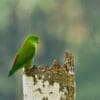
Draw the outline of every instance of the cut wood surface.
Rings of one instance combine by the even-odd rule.
[[[75,92],[76,84],[75,78],[74,65],[74,58],[72,54],[73,53],[67,52],[66,51],[65,58],[65,63],[63,65],[59,64],[55,59],[51,65],[45,65],[41,66],[33,65],[33,66],[29,72],[27,73],[24,72],[23,77],[23,96],[24,100],[75,100],[76,98],[76,90]]]

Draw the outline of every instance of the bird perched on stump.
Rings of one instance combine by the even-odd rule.
[[[9,70],[9,75],[7,76],[9,76],[13,75],[16,71],[22,68],[24,68],[26,70],[31,68],[32,61],[34,58],[37,50],[37,46],[38,46],[40,39],[39,41],[39,37],[32,34],[30,35],[28,35],[25,40],[22,46],[19,50],[15,57],[15,59],[14,59],[12,67],[10,71]]]

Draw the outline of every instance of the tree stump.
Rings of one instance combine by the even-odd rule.
[[[74,58],[72,54],[73,53],[67,52],[66,51],[65,58],[65,63],[63,65],[59,64],[55,59],[51,65],[38,66],[34,65],[33,66],[30,72],[26,74],[24,71],[23,75],[23,96],[24,100],[75,100],[76,98],[76,89],[75,91],[76,85],[75,77],[74,66]]]

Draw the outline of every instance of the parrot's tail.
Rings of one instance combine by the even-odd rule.
[[[19,68],[15,66],[13,66],[11,70],[9,72],[8,77],[9,77],[15,73]]]
[[[13,70],[10,70],[9,74],[8,75],[9,78],[13,73]]]
[[[13,68],[9,71],[8,77],[9,77],[16,72],[17,68],[16,70],[15,67],[11,67]]]

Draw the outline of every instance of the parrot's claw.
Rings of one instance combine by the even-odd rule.
[[[25,73],[28,77],[31,73],[32,68],[28,68],[30,69],[25,69],[24,73]]]

